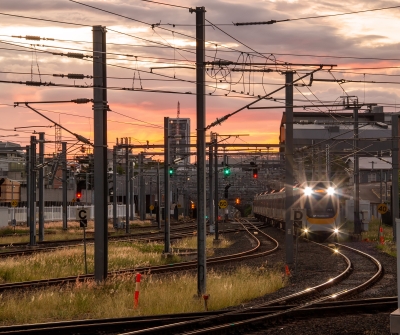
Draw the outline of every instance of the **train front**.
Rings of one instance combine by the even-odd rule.
[[[319,235],[328,237],[330,236],[339,234],[340,221],[339,208],[339,201],[336,186],[334,183],[327,181],[320,181],[316,182],[307,182],[302,185],[303,195],[301,196],[302,208],[306,209],[306,222],[303,231],[306,235]]]

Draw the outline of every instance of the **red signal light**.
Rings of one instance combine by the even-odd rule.
[[[76,193],[76,198],[79,199],[81,198],[81,193],[79,192]]]
[[[257,169],[253,169],[253,178],[256,178],[254,179],[258,178],[258,170]]]

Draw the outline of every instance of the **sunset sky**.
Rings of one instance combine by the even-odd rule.
[[[83,0],[79,2],[131,18],[127,19],[65,0],[2,0],[0,20],[0,81],[38,81],[72,85],[87,85],[89,88],[37,87],[8,83],[0,83],[0,136],[19,135],[15,137],[0,137],[0,141],[9,140],[26,146],[32,131],[45,131],[47,139],[54,140],[54,128],[42,128],[53,124],[24,107],[12,107],[15,101],[49,101],[93,97],[92,79],[76,80],[52,76],[71,73],[93,75],[91,58],[75,59],[50,53],[79,52],[91,56],[92,25],[107,26],[108,87],[113,88],[133,88],[137,91],[108,90],[108,102],[112,111],[108,115],[108,145],[113,146],[116,137],[132,137],[132,144],[163,144],[163,116],[176,117],[177,103],[180,102],[181,117],[191,118],[191,129],[194,136],[196,127],[195,108],[195,70],[186,68],[158,69],[167,66],[195,67],[195,14],[190,14],[187,8],[167,6],[136,0]],[[399,99],[400,8],[340,16],[289,21],[268,25],[234,26],[231,22],[249,22],[291,19],[351,12],[400,5],[397,1],[368,1],[364,0],[312,1],[254,0],[250,1],[224,0],[182,1],[174,0],[168,4],[187,7],[205,6],[206,19],[220,28],[206,26],[207,62],[220,59],[250,63],[281,62],[322,64],[338,64],[330,74],[326,71],[316,74],[315,78],[356,80],[360,83],[313,82],[312,87],[298,87],[294,91],[297,104],[311,104],[307,98],[315,103],[340,101],[339,97],[346,94],[358,96],[359,101],[384,105],[384,112],[395,112]],[[258,95],[263,95],[278,88],[285,80],[284,75],[276,72],[268,73],[231,72],[225,69],[209,71],[207,76],[206,119],[207,124],[250,103]],[[250,136],[231,138],[232,143],[277,143],[282,109],[263,110],[244,110],[213,129],[220,134],[249,134]],[[72,131],[93,140],[93,113],[91,105],[61,104],[33,104],[43,113]],[[284,97],[284,90],[272,96],[278,101],[261,101],[256,106],[280,106]],[[78,25],[34,20],[4,15],[9,14],[74,23]],[[31,35],[54,39],[35,41],[13,37]],[[172,91],[182,94],[140,92],[141,88],[149,90]],[[63,140],[70,140],[71,136],[63,131]],[[47,144],[47,151],[52,152],[55,145]],[[14,127],[32,127],[15,131]],[[304,67],[298,74],[306,73]]]

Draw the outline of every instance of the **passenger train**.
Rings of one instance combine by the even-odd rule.
[[[334,235],[339,233],[340,221],[339,195],[338,195],[335,184],[329,181],[313,181],[304,183],[299,186],[293,187],[293,208],[298,209],[306,209],[306,215],[305,224],[302,228],[303,233],[307,235]],[[286,195],[285,188],[278,192],[267,192],[259,194],[254,197],[253,210],[255,217],[272,225],[284,228],[285,220],[285,197]]]

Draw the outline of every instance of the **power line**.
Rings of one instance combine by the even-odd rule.
[[[186,9],[190,9],[190,7],[188,7],[176,5],[169,4],[158,2],[153,1],[149,0],[140,0],[142,1],[152,3],[164,5],[172,7],[182,8]]]
[[[385,7],[373,9],[357,11],[344,13],[332,14],[316,16],[303,17],[299,18],[291,19],[275,20],[256,22],[255,22],[232,23],[236,26],[253,25],[267,25],[284,22],[303,20],[312,19],[341,16],[346,15],[356,14],[368,12],[379,11],[389,9],[399,8],[400,6],[392,6],[390,7]]]
[[[155,57],[139,55],[128,54],[109,52],[98,52],[100,53],[110,55],[124,56],[129,57],[133,57],[137,60],[141,62],[156,63],[166,63],[164,62],[155,62],[140,60],[136,59],[139,58],[157,59],[173,61],[175,60],[170,58]],[[16,42],[19,44],[14,44],[11,45],[20,46],[20,44],[28,44],[31,46],[41,47],[48,48],[52,48],[69,50],[80,51],[88,52],[92,52],[92,50],[81,49],[75,48],[70,48],[58,46],[49,46],[41,44],[36,44],[20,42]],[[178,59],[177,61],[195,63],[195,61],[189,61],[186,59]],[[46,50],[42,50],[38,49],[42,52],[50,52]],[[0,40],[0,42],[10,42],[8,41]],[[31,49],[32,48],[26,47],[27,48]],[[118,59],[121,60],[123,59]]]
[[[140,124],[136,123],[127,122],[112,120],[108,119],[108,122],[118,123],[122,124],[126,124],[145,127],[158,128],[162,127],[158,125],[149,123],[145,121],[138,119],[136,119],[114,111],[112,111],[113,113],[118,114],[119,114],[128,118],[134,119],[140,122],[146,123],[147,125]],[[45,109],[38,109],[37,107],[37,110],[45,112],[53,113],[70,116],[88,119],[93,119],[93,117],[86,116],[70,113],[62,112],[58,112]],[[11,104],[8,104],[0,103],[0,105],[13,107],[24,108],[28,108],[24,106],[15,106]],[[0,130],[6,130],[1,128],[0,128]],[[14,131],[16,130],[11,130]],[[32,132],[27,132],[30,133]]]
[[[81,24],[70,22],[54,20],[40,18],[25,16],[12,14],[4,13],[0,12],[0,15],[15,17],[29,19],[41,21],[51,22],[55,23],[59,23],[71,25],[86,27],[91,27],[93,26]]]
[[[54,55],[70,57],[71,58],[83,59],[84,58],[94,58],[95,56],[81,54],[79,53],[66,53],[68,54],[63,53],[59,53],[42,50],[38,50],[34,48],[30,47],[23,46],[18,44],[10,43],[12,42],[7,42],[3,40],[0,40],[0,44],[1,43],[18,47],[26,49],[28,49],[31,51],[38,51],[41,53],[46,53]],[[20,52],[25,50],[23,50],[13,49],[15,50]],[[13,50],[12,49],[8,49],[11,50]]]
[[[153,29],[158,25],[156,24],[152,24],[136,19],[120,14],[116,13],[97,7],[86,4],[84,4],[74,0],[68,0],[71,2],[84,6],[100,11],[113,15],[120,17],[137,22],[147,25],[153,28]],[[177,32],[174,32],[185,37],[191,38],[196,40],[197,39],[193,36]],[[160,27],[160,29],[167,30],[165,31],[173,32],[172,30]]]

